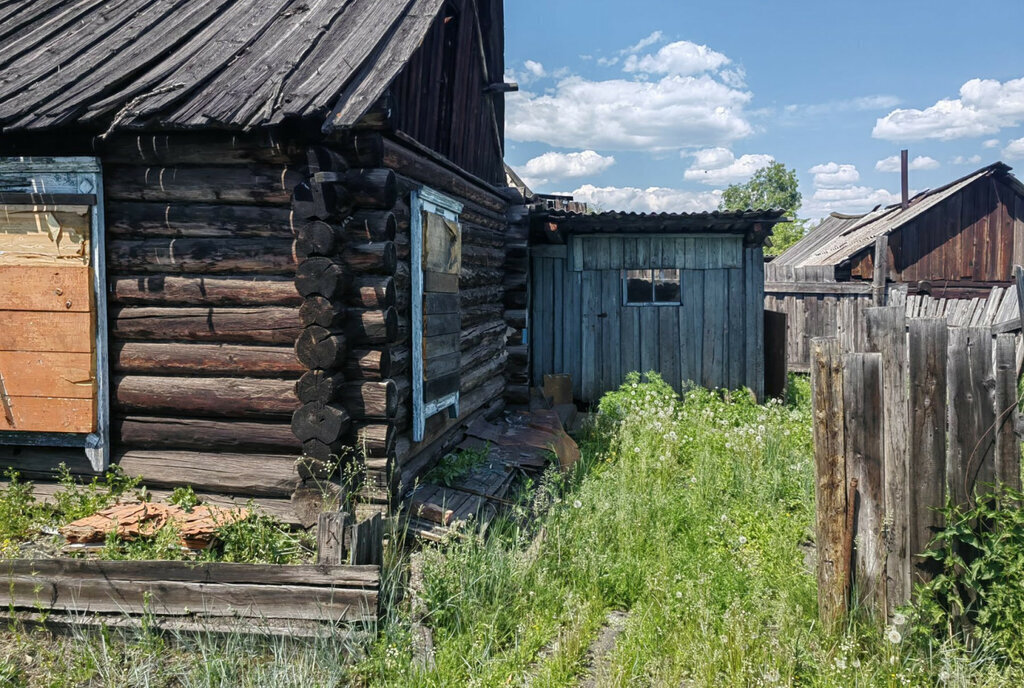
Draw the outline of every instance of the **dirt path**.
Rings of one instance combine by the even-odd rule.
[[[581,688],[596,688],[609,684],[610,674],[610,656],[614,650],[618,636],[624,631],[628,613],[618,610],[609,612],[606,622],[597,637],[588,649],[587,658],[588,671],[579,684]]]

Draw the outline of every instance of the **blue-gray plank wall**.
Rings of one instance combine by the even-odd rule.
[[[763,394],[763,256],[761,247],[744,247],[740,236],[705,235],[619,236],[573,236],[568,245],[534,246],[531,252],[531,293],[530,336],[533,385],[541,385],[544,373],[567,373],[572,376],[574,396],[581,401],[596,401],[604,393],[619,386],[629,371],[658,371],[677,391],[689,382],[708,387],[749,387],[760,399]],[[626,305],[623,299],[625,270],[645,268],[680,269],[681,305]]]

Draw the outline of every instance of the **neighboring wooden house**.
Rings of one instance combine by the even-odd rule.
[[[763,245],[774,224],[782,219],[782,211],[637,214],[613,212],[586,214],[542,209],[531,216],[531,265],[529,337],[533,385],[540,385],[546,373],[567,373],[572,375],[575,399],[595,403],[602,394],[619,386],[628,371],[657,371],[678,391],[687,382],[710,387],[749,387],[761,399],[764,390]]]
[[[996,324],[1008,329],[1020,328],[1011,266],[1024,262],[1024,187],[1010,172],[1010,167],[996,162],[938,189],[925,191],[906,201],[861,215],[833,214],[797,243],[766,265],[765,308],[788,315],[787,345],[789,368],[798,371],[808,370],[810,338],[838,335],[846,351],[862,350],[864,333],[863,308],[884,303],[891,285],[905,285],[908,316],[946,316],[952,325]]]
[[[525,242],[525,226],[510,225],[510,208],[523,201],[504,185],[503,151],[503,13],[501,0],[195,0],[117,2],[31,0],[0,5],[0,247],[0,462],[39,479],[42,492],[60,461],[84,475],[118,464],[157,492],[188,484],[215,501],[252,497],[287,521],[309,522],[297,509],[305,488],[295,465],[300,455],[324,460],[347,444],[366,458],[366,498],[385,502],[389,475],[408,480],[449,444],[460,420],[501,409],[506,359],[505,283],[525,284],[525,260],[506,259],[506,243]]]

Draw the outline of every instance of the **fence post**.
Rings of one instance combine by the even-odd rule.
[[[344,537],[347,517],[346,512],[334,511],[319,514],[317,533],[317,564],[338,565],[343,564]]]
[[[814,338],[811,342],[811,373],[816,512],[815,539],[817,550],[817,570],[819,618],[826,627],[832,627],[846,612],[846,586],[849,579],[850,562],[843,559],[843,547],[847,506],[843,398],[843,371],[838,339],[834,338]]]
[[[1021,486],[1020,473],[1020,445],[1016,434],[1017,406],[1017,387],[1015,337],[1011,332],[997,335],[995,343],[995,396],[994,394],[996,420],[995,439],[995,472],[997,481],[1008,487],[1019,490]]]
[[[852,353],[843,355],[843,396],[847,473],[847,480],[858,479],[854,526],[855,530],[854,577],[858,602],[872,610],[884,614],[886,610],[886,549],[882,531],[885,505],[884,498],[884,456],[882,436],[882,392],[881,355],[876,353]]]
[[[990,328],[974,327],[950,328],[947,361],[949,442],[947,456],[947,477],[948,489],[954,503],[967,508],[972,503],[975,486],[994,483],[995,479],[994,450],[994,433],[995,419],[993,394],[994,382],[992,357],[993,339]]]
[[[888,275],[888,235],[883,235],[876,238],[874,250],[873,267],[872,302],[874,306],[883,306],[885,302],[886,286]]]
[[[884,473],[884,522],[887,527],[886,539],[887,611],[891,615],[895,607],[909,601],[912,588],[910,568],[909,532],[908,467],[907,444],[909,432],[907,380],[907,346],[905,309],[897,306],[870,308],[865,310],[868,351],[880,354],[882,361],[882,394]]]
[[[946,479],[947,364],[948,325],[944,319],[910,319],[908,357],[910,436],[908,449],[910,529],[909,536],[909,548],[917,582],[930,581],[934,574],[920,556],[927,548],[934,534],[944,526],[941,514],[937,510],[944,505]]]

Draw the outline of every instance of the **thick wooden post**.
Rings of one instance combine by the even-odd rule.
[[[833,626],[846,612],[845,592],[850,562],[843,560],[843,543],[845,539],[845,516],[847,511],[843,395],[843,372],[838,340],[834,338],[816,338],[811,341],[812,358],[811,373],[815,475],[817,570],[819,617],[825,626]]]
[[[971,327],[950,328],[947,358],[948,374],[948,408],[949,442],[947,457],[947,475],[948,489],[955,505],[970,506],[975,489],[995,482],[994,439],[995,415],[992,391],[994,387],[993,362],[993,338],[989,328]]]
[[[339,511],[321,513],[318,518],[317,539],[317,564],[340,565],[344,564],[343,555],[343,545],[347,514]]]
[[[886,567],[888,612],[910,600],[911,587],[909,536],[910,518],[908,494],[908,440],[909,430],[907,384],[907,347],[905,310],[898,306],[866,309],[868,351],[880,353],[882,360],[882,379],[885,525],[887,525],[887,560]]]
[[[919,555],[925,551],[935,533],[943,527],[943,520],[937,509],[944,505],[946,477],[947,372],[947,350],[948,330],[946,319],[910,319],[909,324],[908,370],[909,378],[910,432],[908,450],[910,519],[909,546],[916,582],[928,582],[933,574]]]
[[[384,525],[381,513],[379,512],[371,517],[351,527],[350,560],[351,565],[381,565],[383,561],[383,543]]]
[[[1015,430],[1017,415],[1017,386],[1015,340],[1015,335],[1008,333],[997,335],[995,346],[995,412],[996,416],[995,443],[995,472],[997,481],[1008,487],[1019,490],[1021,486],[1020,467],[1020,446]]]
[[[845,419],[845,441],[848,479],[857,479],[858,483],[854,525],[855,531],[854,574],[856,601],[877,613],[886,612],[886,547],[882,530],[885,513],[884,468],[884,455],[882,433],[882,356],[876,353],[851,353],[843,355],[843,400]]]
[[[877,238],[875,243],[873,271],[872,296],[873,305],[877,306],[881,306],[885,305],[886,286],[888,275],[888,238],[886,234]]]

